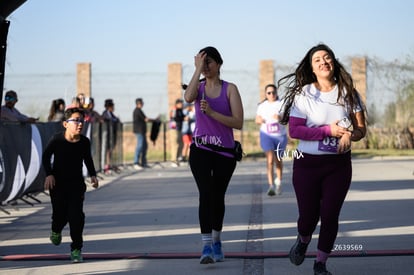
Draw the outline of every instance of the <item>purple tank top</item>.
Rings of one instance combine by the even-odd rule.
[[[204,144],[210,144],[230,148],[234,148],[234,142],[233,129],[224,125],[211,117],[201,112],[200,107],[200,101],[204,94],[204,99],[207,100],[211,108],[220,113],[227,116],[231,116],[231,110],[229,101],[227,95],[228,82],[222,80],[222,88],[219,96],[215,98],[210,98],[205,95],[205,82],[201,82],[198,92],[198,96],[195,102],[196,120],[196,125],[193,134],[193,143],[196,143],[196,146],[208,150],[213,150],[202,145]],[[221,151],[220,154],[231,157],[232,155]]]

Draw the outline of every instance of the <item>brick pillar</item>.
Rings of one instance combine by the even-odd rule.
[[[366,59],[367,58],[364,57],[360,58],[353,58],[352,61],[352,76],[354,83],[355,87],[360,94],[363,100],[364,104],[366,103],[367,78],[367,64]]]
[[[168,109],[167,118],[169,121],[170,112],[173,107],[174,109],[176,99],[183,98],[183,91],[181,86],[182,82],[182,63],[169,63],[168,66],[168,85],[167,89],[168,95]],[[169,129],[167,135],[167,149],[169,153],[170,160],[175,161],[176,157],[177,149],[177,141],[176,143],[177,134],[175,130]]]
[[[265,99],[264,90],[266,85],[275,83],[275,74],[274,61],[272,60],[262,60],[261,62],[260,60],[259,75],[259,97],[260,101],[264,100]]]
[[[77,94],[83,93],[86,97],[91,97],[91,63],[78,63],[77,66]]]

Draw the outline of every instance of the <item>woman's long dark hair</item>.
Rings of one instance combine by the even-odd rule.
[[[52,121],[57,113],[60,111],[60,105],[65,105],[65,101],[61,98],[60,98],[52,101],[51,107],[49,112],[48,121]]]
[[[349,108],[350,115],[352,115],[354,108],[359,105],[364,109],[363,104],[358,92],[356,90],[351,75],[347,72],[342,64],[336,59],[333,51],[325,44],[318,44],[310,49],[299,64],[294,73],[291,73],[281,78],[277,83],[279,87],[286,85],[286,91],[283,100],[283,114],[280,123],[284,124],[288,123],[291,108],[294,102],[295,96],[301,93],[304,86],[318,81],[312,70],[312,57],[315,52],[322,50],[327,51],[332,58],[334,65],[334,79],[338,86],[338,98],[337,102],[341,105],[340,99],[342,95],[342,91],[345,90],[345,103]]]

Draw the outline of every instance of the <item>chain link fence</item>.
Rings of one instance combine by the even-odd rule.
[[[414,66],[411,58],[401,61],[386,62],[376,58],[367,58],[367,80],[366,103],[370,125],[369,133],[366,141],[356,146],[367,148],[412,148],[412,140],[408,137],[414,122],[411,113],[414,108],[414,97],[406,97],[412,91],[408,88],[414,81]],[[112,98],[115,103],[115,112],[120,118],[122,122],[127,124],[132,121],[132,113],[135,107],[135,99],[140,96],[146,102],[143,109],[148,117],[160,117],[165,120],[168,116],[167,72],[101,72],[92,68],[92,95],[95,100],[95,108],[98,112],[102,112],[105,99]],[[52,100],[58,98],[63,98],[68,105],[76,93],[76,74],[74,69],[74,73],[48,74],[5,74],[5,90],[13,89],[19,94],[19,101],[16,106],[21,112],[46,120]],[[260,100],[259,81],[259,66],[255,68],[232,70],[222,69],[221,78],[234,83],[238,86],[243,101],[246,121],[243,133],[253,145],[257,145],[256,139],[251,137],[258,128],[248,121],[254,119],[257,106]],[[275,68],[276,76],[275,82],[283,76],[294,71],[295,65],[276,64]],[[194,69],[193,65],[183,65],[183,83],[188,83],[191,78]],[[340,60],[350,73],[352,57]],[[408,118],[402,123],[397,123],[397,117]],[[127,148],[133,147],[133,142],[129,142]],[[245,149],[250,146],[245,142]],[[405,103],[402,109],[401,102]]]

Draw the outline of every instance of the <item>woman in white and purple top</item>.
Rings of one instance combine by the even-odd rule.
[[[203,248],[202,255],[200,259],[200,264],[206,264],[224,260],[224,255],[222,251],[220,235],[222,230],[225,210],[225,194],[236,165],[236,160],[233,154],[220,151],[220,148],[234,148],[233,129],[241,129],[243,124],[243,108],[241,98],[237,86],[233,84],[220,79],[220,69],[223,61],[218,51],[213,47],[205,47],[194,57],[195,63],[195,71],[184,95],[185,100],[190,103],[195,101],[196,125],[193,134],[193,142],[190,147],[189,163],[199,191],[199,219]],[[206,78],[200,82],[201,73]]]
[[[295,72],[284,77],[278,81],[279,86],[287,85],[287,89],[284,100],[284,114],[280,123],[289,123],[289,133],[291,137],[299,140],[297,151],[302,152],[301,157],[294,160],[292,180],[298,204],[299,216],[297,223],[298,229],[298,237],[289,254],[291,262],[296,265],[300,265],[304,261],[306,250],[319,220],[321,224],[317,248],[317,256],[314,265],[314,274],[331,274],[326,268],[326,262],[333,247],[338,231],[338,223],[340,211],[351,183],[352,172],[351,155],[351,143],[360,140],[365,136],[366,130],[365,109],[359,95],[355,89],[351,76],[336,59],[332,50],[324,44],[320,44],[310,49],[298,66]]]

